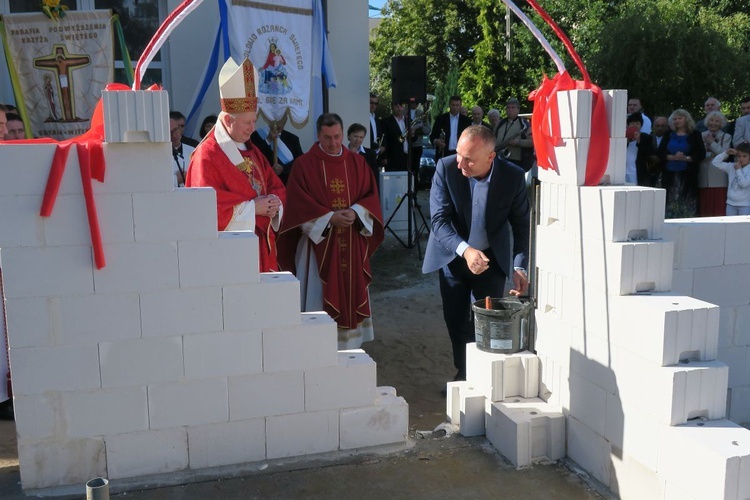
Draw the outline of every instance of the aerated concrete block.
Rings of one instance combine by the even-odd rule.
[[[666,481],[654,470],[646,466],[613,445],[611,459],[612,472],[609,487],[619,498],[626,499],[630,498],[642,500],[661,500],[665,498]]]
[[[408,405],[404,399],[391,394],[386,394],[379,397],[373,405],[356,408],[340,409],[340,449],[342,450],[406,442],[408,435]]]
[[[260,418],[233,422],[229,422],[187,427],[190,468],[194,470],[220,466],[252,462],[265,459],[265,419]]]
[[[166,193],[133,193],[133,216],[136,241],[156,242],[201,239],[215,239],[217,235],[217,226],[216,193],[213,188],[185,188]]]
[[[302,320],[301,324],[287,327],[267,328],[263,330],[263,350],[264,372],[307,370],[316,368],[337,367],[338,365],[336,325],[330,317],[324,313],[296,313]]]
[[[673,247],[672,242],[656,241],[641,241],[643,242],[612,243],[607,245],[607,265],[608,289],[611,293],[619,295],[627,295],[645,292],[666,292],[671,290]]]
[[[592,90],[572,90],[568,91],[560,91],[556,93],[558,110],[560,122],[560,133],[562,138],[589,138],[591,134],[592,106],[593,96]]]
[[[151,429],[156,429],[209,424],[229,421],[229,411],[227,381],[224,377],[207,379],[151,384],[148,387],[149,424]],[[195,404],[198,397],[202,404]]]
[[[281,458],[328,452],[339,448],[339,410],[329,410],[317,412],[310,412],[287,415],[266,417],[266,446],[268,459]]]
[[[227,286],[223,286],[223,303],[224,329],[230,331],[241,331],[251,326],[255,328],[278,327],[290,327],[301,324],[299,293],[299,281],[290,273],[261,273],[259,283]],[[322,318],[327,317],[326,313],[322,312],[313,316]],[[307,320],[314,323],[318,320]],[[329,317],[328,323],[332,322]]]
[[[683,425],[663,428],[662,432],[658,466],[659,474],[665,478],[668,483],[679,485],[686,491],[701,499],[741,499],[750,498],[750,431],[730,421],[722,419],[705,421],[698,419]]]
[[[570,404],[568,410],[570,416],[574,417],[584,425],[600,436],[605,436],[606,420],[606,407],[608,394],[607,390],[597,385],[598,380],[595,379],[591,380],[580,374],[570,371],[569,378]]]
[[[179,471],[188,467],[188,451],[187,428],[171,428],[105,436],[107,465],[107,476],[110,480]]]
[[[565,457],[565,419],[560,408],[548,404],[538,398],[512,398],[506,401],[493,403],[487,416],[487,438],[501,453],[517,467],[529,466],[535,461],[543,459],[556,460]]]
[[[624,453],[649,471],[657,471],[657,460],[659,448],[659,436],[661,427],[667,425],[658,421],[654,416],[642,411],[637,407],[623,403],[617,395],[607,393],[605,432],[604,436],[613,446],[613,456],[617,453]]]
[[[695,220],[670,220],[664,222],[664,238],[673,241],[675,250],[674,269],[689,269],[722,266],[724,262],[726,243],[726,233],[728,225],[710,218]]]
[[[315,411],[366,406],[371,406],[375,402],[376,374],[376,363],[361,349],[338,351],[338,366],[309,369],[305,371],[305,411]]]
[[[647,295],[614,297],[610,304],[610,330],[612,343],[626,348],[652,363],[659,366],[675,365],[682,360],[691,359],[709,361],[717,358],[718,331],[719,325],[719,308],[712,304],[689,297],[672,293],[658,293]]]
[[[183,340],[184,346],[184,357],[185,377],[189,379],[196,379],[216,377],[227,377],[245,375],[256,373],[262,373],[262,334],[260,330],[241,332],[226,332],[186,335]]]
[[[572,278],[580,276],[582,265],[581,245],[580,240],[574,232],[558,230],[555,226],[549,227],[537,226],[537,234],[536,263],[537,267],[545,271]]]
[[[578,200],[578,190],[577,186],[569,186],[564,184],[550,183],[540,185],[540,204],[539,227],[551,227],[558,230],[580,234],[579,222],[580,210]],[[539,245],[537,245],[537,252],[539,249]]]
[[[300,370],[268,373],[262,373],[228,378],[229,410],[230,421],[236,421],[268,416],[272,416],[304,412],[304,372]]]
[[[222,331],[224,327],[223,323],[222,304],[223,292],[221,286],[186,288],[176,288],[154,291],[146,291],[140,294],[140,303],[142,314],[142,329],[144,338],[153,337],[173,336]]]
[[[537,356],[528,351],[512,354],[498,354],[486,352],[479,349],[475,343],[469,343],[466,347],[467,382],[471,385],[481,394],[492,402],[501,401],[509,397],[518,396],[526,398],[537,396],[539,387],[539,361]]]
[[[614,138],[618,138],[625,137],[627,115],[627,90],[618,89],[614,90],[604,90],[602,93],[606,107],[610,136]]]
[[[57,145],[53,144],[19,145],[3,144],[3,160],[0,164],[0,196],[37,195],[43,195],[46,186]],[[82,185],[78,165],[76,148],[71,147],[61,184],[59,194],[82,193]]]
[[[169,242],[163,243],[140,243],[104,245],[104,249],[107,265],[94,273],[94,286],[97,293],[134,292],[139,292],[177,288],[179,284],[177,243]]]
[[[45,245],[44,220],[39,214],[42,201],[42,195],[28,195],[24,196],[12,195],[0,195],[0,248],[41,246]]]
[[[103,91],[102,96],[105,138],[106,143],[170,142],[169,127],[169,100],[167,91],[141,90],[123,90],[121,91]]]
[[[85,200],[82,194],[58,195],[54,208],[50,217],[42,218],[44,222],[44,238],[47,246],[80,245],[91,245],[91,234]],[[134,235],[133,208],[132,193],[108,193],[95,195],[96,214],[98,218],[102,241],[108,244],[125,243],[135,242]],[[40,213],[38,207],[34,214]]]
[[[660,189],[632,186],[598,186],[579,188],[581,204],[581,211],[587,215],[582,221],[582,234],[583,238],[602,240],[606,242],[619,242],[662,239],[664,221],[665,191]]]
[[[609,150],[606,169],[604,175],[604,180],[606,180],[606,184],[615,185],[621,185],[625,184],[626,174],[627,139],[623,137],[621,138],[609,138]]]
[[[179,254],[179,283],[181,287],[189,287],[220,286],[259,283],[259,274],[258,238],[254,233],[247,231],[222,232],[218,233],[218,239],[190,240],[179,241],[177,245]]]
[[[459,431],[464,437],[476,436],[485,434],[485,408],[486,398],[469,383],[465,381],[448,382],[447,387],[446,410],[449,421],[455,425],[459,425]]]
[[[67,435],[71,437],[92,437],[148,430],[149,426],[149,412],[145,385],[110,389],[101,389],[86,391],[67,392],[62,394],[62,399],[64,403],[64,421]]]
[[[694,296],[699,299],[716,304],[723,307],[728,306],[742,306],[750,303],[750,290],[746,285],[750,277],[750,264],[740,265],[694,268]]]
[[[64,434],[62,417],[63,411],[62,393],[55,391],[49,391],[43,394],[28,396],[15,396],[12,401],[15,417],[18,419],[15,424],[17,439],[19,443],[30,443],[45,440],[54,440],[55,436]]]
[[[726,240],[724,260],[724,265],[746,264],[750,264],[750,256],[746,249],[750,247],[750,221],[743,217],[740,221],[734,222],[726,225]]]
[[[611,464],[610,457],[612,446],[606,439],[576,418],[569,416],[567,420],[567,455],[599,481],[609,485],[611,474]]]
[[[13,375],[13,392],[15,396],[42,394],[51,391],[70,391],[94,389],[101,387],[101,380],[98,357],[98,351],[96,343],[86,345],[78,345],[47,347],[35,347],[12,349],[9,352]]]
[[[557,163],[557,170],[540,168],[538,172],[538,178],[543,184],[548,183],[565,184],[571,186],[582,186],[585,181],[585,172],[588,153],[590,143],[590,139],[586,138],[575,139],[571,138],[562,139],[562,143],[554,147]]]
[[[116,342],[104,342],[99,344],[99,355],[101,370],[101,381],[102,387],[118,387],[134,385],[142,385],[181,380],[184,374],[183,363],[183,343],[181,337],[166,337],[164,338],[125,340]],[[134,360],[138,360],[138,369],[133,369]]]
[[[112,465],[105,460],[105,445],[102,438],[82,438],[80,439],[63,439],[26,443],[19,442],[18,449],[19,467],[22,485],[25,490],[52,487],[73,484],[82,484],[94,477],[112,477]]]
[[[67,294],[89,294],[94,292],[94,266],[90,246],[68,246],[64,247],[13,247],[0,249],[0,262],[3,272],[4,297],[8,298],[23,297],[37,297]]]
[[[95,197],[102,193],[173,192],[174,184],[172,169],[173,159],[170,142],[164,143],[146,143],[135,146],[126,144],[110,143],[105,143],[104,148],[106,167],[105,183],[93,182],[93,186]],[[73,164],[77,169],[77,162]]]

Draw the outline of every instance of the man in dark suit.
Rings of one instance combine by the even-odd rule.
[[[449,101],[449,112],[440,115],[436,118],[430,134],[430,139],[436,148],[436,160],[442,157],[451,155],[456,153],[456,145],[461,134],[467,127],[471,125],[471,119],[464,115],[460,114],[462,100],[459,96],[453,95]]]
[[[383,134],[382,127],[382,121],[376,114],[379,103],[379,99],[377,95],[371,92],[369,100],[370,122],[370,148],[379,156],[383,154],[385,150],[381,145],[381,139]]]
[[[259,149],[285,185],[295,159],[303,154],[298,136],[283,129],[283,123],[279,125],[274,123],[270,126],[256,129],[252,134],[250,139],[255,146]],[[274,146],[276,148],[277,154],[274,160]],[[276,144],[274,145],[274,139],[276,139]]]
[[[392,114],[382,120],[381,126],[384,138],[383,143],[385,147],[385,171],[407,171],[407,164],[408,138],[406,132],[408,124],[404,112],[404,104],[396,102],[392,104]]]
[[[481,125],[468,127],[461,136],[457,145],[457,154],[441,159],[437,164],[430,194],[430,203],[432,226],[422,268],[423,273],[438,271],[444,316],[453,348],[454,363],[457,369],[455,380],[466,380],[466,344],[475,340],[471,313],[472,296],[478,300],[487,296],[502,297],[506,278],[512,271],[514,286],[510,295],[523,295],[528,287],[526,274],[529,246],[529,203],[523,169],[498,157],[494,151],[495,137],[490,129]],[[513,269],[510,269],[511,252],[510,243],[511,230],[513,237]]]

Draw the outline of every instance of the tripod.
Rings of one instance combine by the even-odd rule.
[[[412,168],[412,141],[410,135],[410,124],[406,128],[405,139],[407,141],[407,191],[401,199],[386,222],[384,228],[391,232],[398,242],[405,248],[409,249],[417,247],[418,257],[421,261],[422,256],[421,252],[420,239],[422,232],[426,230],[429,234],[429,228],[426,220],[416,200],[416,194],[413,188],[416,181]],[[400,208],[406,202],[408,207],[407,214],[407,236],[405,241],[389,226]],[[421,225],[418,225],[417,213],[421,221]]]

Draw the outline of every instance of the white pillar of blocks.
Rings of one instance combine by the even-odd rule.
[[[561,110],[564,145],[559,147],[559,172],[540,170],[541,189],[537,255],[538,274],[537,349],[540,362],[540,398],[560,405],[567,418],[567,455],[624,498],[678,498],[680,492],[688,492],[686,498],[747,498],[750,486],[750,431],[726,421],[728,384],[750,383],[747,367],[750,339],[738,341],[737,321],[743,310],[720,311],[712,302],[750,309],[750,293],[745,285],[750,274],[750,259],[738,256],[724,244],[732,233],[735,243],[750,242],[750,230],[733,229],[740,218],[722,223],[705,220],[694,226],[664,224],[665,191],[624,184],[625,91],[604,91],[611,136],[607,172],[602,186],[583,186],[591,124],[571,122],[590,119],[590,102],[580,94],[558,95],[558,102],[578,109]],[[521,458],[518,442],[500,445]],[[732,330],[731,339],[720,340],[720,330]],[[493,405],[498,413],[505,402]],[[716,360],[724,353],[727,364]],[[487,436],[494,435],[488,421]]]
[[[54,146],[0,146],[0,261],[3,273],[22,485],[26,491],[82,483],[96,475],[116,479],[405,442],[408,431],[408,404],[390,388],[376,388],[376,365],[362,350],[337,352],[336,325],[325,313],[299,313],[299,282],[289,273],[258,273],[258,240],[252,232],[216,232],[216,196],[212,189],[173,189],[171,177],[166,92],[105,92],[106,182],[93,184],[107,265],[95,270],[75,147],[70,154],[52,217],[38,217]]]

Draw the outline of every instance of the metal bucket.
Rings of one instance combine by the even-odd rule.
[[[496,299],[491,299],[492,309],[485,309],[486,302],[484,298],[473,303],[472,309],[474,313],[475,337],[477,347],[482,351],[494,353],[507,354],[519,352],[526,348],[529,315],[533,309],[533,301],[523,303],[516,299]]]

